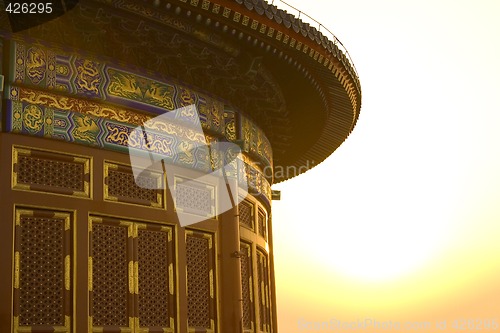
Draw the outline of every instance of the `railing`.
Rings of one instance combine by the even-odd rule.
[[[334,44],[346,55],[349,62],[355,74],[357,79],[359,79],[358,73],[355,66],[353,61],[347,49],[342,43],[329,29],[324,26],[319,22],[307,14],[303,12],[297,8],[282,0],[272,0],[272,5],[275,5],[275,1],[277,4],[278,2],[285,5],[285,6],[294,10],[299,14],[297,16],[300,20],[301,16],[307,17],[312,22],[317,24],[317,30],[327,37],[331,37]]]

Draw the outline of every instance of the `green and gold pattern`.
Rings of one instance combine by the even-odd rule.
[[[191,142],[214,144],[220,141],[241,142],[244,158],[228,164],[226,170],[229,176],[236,177],[241,181],[246,178],[252,194],[261,196],[265,202],[270,203],[270,185],[262,170],[273,165],[271,145],[261,129],[247,117],[225,106],[222,102],[164,78],[153,78],[152,74],[141,75],[104,62],[77,55],[71,55],[63,51],[12,41],[11,60],[14,64],[5,87],[7,99],[7,131],[62,140],[116,151],[127,152],[129,147],[152,154],[157,154],[166,162],[207,172],[219,169],[225,161],[220,153],[210,153],[206,147],[193,148]],[[196,104],[204,135],[174,123],[166,123],[155,119],[158,114]],[[144,125],[148,130],[148,138],[136,137],[134,128]],[[193,122],[198,121],[190,108],[185,108],[182,118],[193,116]],[[234,159],[229,151],[226,160]]]
[[[242,150],[257,157],[263,162],[267,165],[272,165],[272,154],[271,145],[262,130],[258,128],[256,124],[248,118],[243,115],[240,115],[241,131],[241,136],[244,143]]]
[[[115,66],[81,56],[70,55],[65,52],[17,42],[12,42],[12,60],[15,64],[11,69],[10,79],[15,85],[23,88],[11,88],[11,99],[27,101],[37,105],[45,105],[63,110],[71,110],[139,125],[158,114],[192,104],[197,106],[203,130],[225,136],[228,141],[237,141],[239,133],[244,141],[244,151],[256,156],[261,162],[271,165],[272,157],[271,146],[261,129],[243,115],[237,122],[237,114],[224,108],[224,103],[186,87],[173,83],[168,79],[155,79],[122,69]],[[59,92],[64,92],[65,96],[59,96]]]
[[[208,154],[196,149],[191,152],[197,159],[183,159],[185,152],[184,142],[191,139],[190,132],[178,125],[171,124],[161,127],[161,131],[158,131],[159,126],[154,129],[148,126],[148,138],[137,136],[134,131],[135,126],[133,125],[73,112],[69,112],[46,107],[42,107],[24,102],[14,101],[9,101],[8,105],[12,115],[11,120],[7,125],[9,131],[47,137],[120,151],[127,152],[129,147],[159,155],[167,161],[195,168],[208,169],[209,165]],[[159,124],[153,123],[153,127]]]
[[[225,137],[230,141],[236,141],[237,139],[236,126],[236,114],[235,112],[226,110],[224,113],[224,127]]]
[[[42,47],[28,45],[18,42],[13,42],[12,61],[16,64],[12,68],[10,76],[13,83],[18,85],[57,92],[63,92],[70,95],[110,102],[123,107],[138,109],[149,113],[158,114],[185,106],[195,104],[203,116],[201,120],[204,129],[223,135],[224,127],[222,122],[224,109],[224,104],[210,97],[196,92],[186,87],[140,75],[136,73],[113,67],[105,63],[82,57],[70,55],[62,51],[55,53],[54,49],[46,49]],[[66,100],[71,98],[57,96]]]
[[[10,94],[9,99],[25,102],[32,104],[54,108],[61,110],[72,111],[92,116],[114,120],[121,122],[125,122],[139,126],[153,118],[153,115],[146,114],[92,100],[63,96],[48,92],[35,90],[28,88],[10,87]]]
[[[165,84],[136,75],[110,68],[107,72],[109,79],[106,90],[107,95],[119,99],[128,100],[170,110],[175,109],[174,98],[175,88],[173,85]]]

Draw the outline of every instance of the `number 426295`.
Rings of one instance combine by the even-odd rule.
[[[6,7],[5,11],[11,14],[48,14],[52,13],[53,8],[51,2],[43,3],[21,3],[13,2],[15,3],[10,2]]]

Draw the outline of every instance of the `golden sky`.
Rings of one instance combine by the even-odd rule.
[[[359,73],[363,94],[361,116],[351,136],[331,157],[304,175],[273,187],[282,191],[282,200],[273,202],[273,222],[277,287],[279,332],[500,332],[500,19],[500,1],[420,0],[342,1],[330,0],[290,1],[289,2],[318,20],[336,34],[350,52]]]

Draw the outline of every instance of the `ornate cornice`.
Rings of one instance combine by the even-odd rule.
[[[2,33],[6,37],[39,42],[48,46],[55,45],[97,60],[112,61],[117,65],[152,75],[159,80],[174,80],[219,99],[253,120],[263,129],[273,148],[274,165],[285,167],[318,164],[331,154],[345,139],[355,126],[361,106],[361,90],[356,72],[346,56],[337,46],[314,28],[260,0],[214,0],[178,0],[174,1],[150,0],[141,2],[124,0],[82,0],[77,7],[59,19],[17,34]],[[290,175],[275,176],[275,183],[287,179]]]

